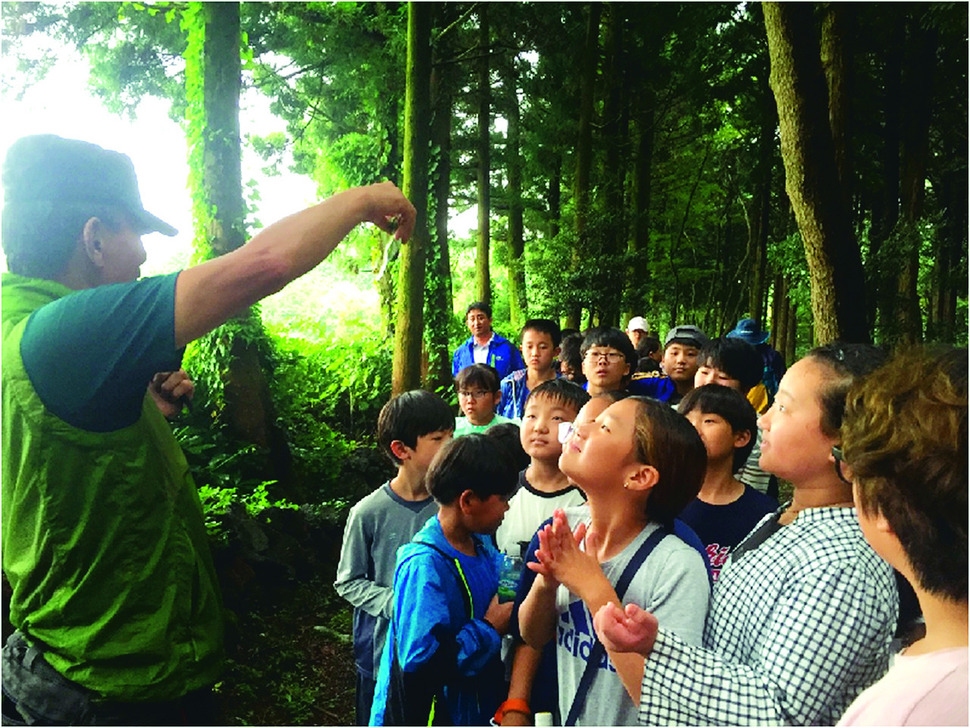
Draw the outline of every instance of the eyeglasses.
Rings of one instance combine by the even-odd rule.
[[[480,400],[487,396],[487,395],[491,393],[484,391],[476,391],[472,392],[468,391],[459,391],[457,396],[461,399],[467,399]]]
[[[588,350],[585,355],[585,359],[592,362],[598,361],[605,358],[609,364],[615,364],[625,359],[625,355],[623,353],[614,351],[604,351]]]
[[[831,451],[835,461],[834,465],[835,471],[840,481],[848,485],[852,485],[852,481],[848,480],[843,473],[842,468],[842,464],[845,463],[841,446],[833,446]]]
[[[558,426],[558,434],[557,439],[560,444],[565,444],[572,436],[576,429],[576,426],[574,422],[561,422]]]

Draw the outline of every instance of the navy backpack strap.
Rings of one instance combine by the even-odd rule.
[[[589,654],[588,660],[564,725],[569,726],[575,726],[577,718],[585,703],[585,699],[593,679],[600,660],[605,652],[605,648],[593,629],[593,635],[594,642]],[[625,593],[635,575],[654,548],[668,534],[664,526],[660,526],[644,541],[625,568],[615,586],[616,592],[621,604]]]

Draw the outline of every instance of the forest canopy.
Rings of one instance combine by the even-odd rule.
[[[967,5],[956,3],[709,4],[705,3],[12,3],[2,4],[4,53],[18,58],[26,85],[57,60],[27,51],[39,35],[77,47],[91,62],[91,86],[110,110],[128,114],[147,96],[165,99],[186,134],[194,209],[196,260],[231,250],[249,236],[260,205],[237,170],[240,145],[256,150],[270,172],[292,157],[295,171],[313,178],[322,197],[346,187],[391,178],[419,203],[419,226],[414,239],[399,249],[374,229],[361,229],[313,276],[326,284],[296,288],[280,297],[283,314],[264,317],[256,309],[194,346],[189,359],[202,386],[204,415],[275,464],[254,466],[251,479],[291,483],[283,492],[296,498],[320,494],[305,485],[372,434],[373,418],[390,391],[422,386],[448,394],[451,351],[466,334],[461,317],[471,300],[486,299],[494,307],[496,329],[513,339],[527,317],[550,316],[568,326],[619,325],[640,314],[661,334],[675,323],[695,323],[712,335],[724,333],[743,315],[759,319],[789,363],[817,341],[836,337],[894,345],[922,341],[967,342]],[[266,95],[287,132],[240,138],[238,98],[245,87]],[[377,296],[378,306],[339,322],[319,320],[320,301],[338,287]],[[478,226],[466,236],[449,235],[449,218],[475,208]]]

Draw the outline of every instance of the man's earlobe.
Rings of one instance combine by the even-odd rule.
[[[94,265],[100,267],[103,262],[103,253],[101,237],[101,222],[96,216],[88,219],[83,228],[82,233],[82,241],[86,255]]]

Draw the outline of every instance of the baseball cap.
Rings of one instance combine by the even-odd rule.
[[[649,328],[646,319],[641,316],[636,316],[631,318],[627,327],[627,331],[639,331],[648,332]]]
[[[139,233],[158,232],[168,236],[177,235],[177,229],[145,210],[141,200],[133,164],[128,156],[84,141],[69,139],[49,134],[24,136],[10,146],[3,164],[2,177],[5,205],[39,203],[87,203],[117,205],[131,215],[140,228]]]
[[[676,342],[690,343],[700,348],[707,344],[709,340],[702,330],[694,325],[679,325],[670,329],[665,338],[664,345],[665,347],[672,343]]]

